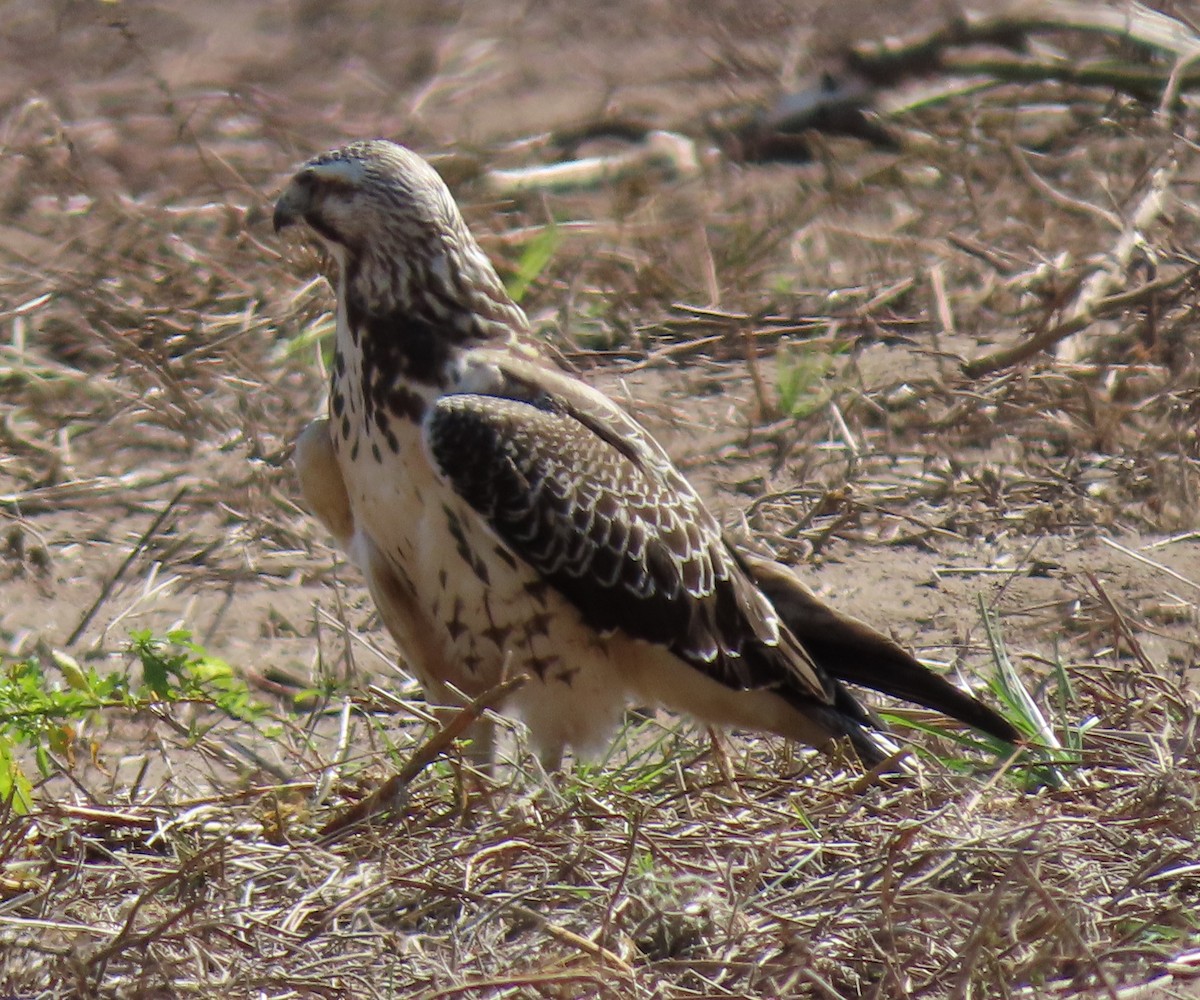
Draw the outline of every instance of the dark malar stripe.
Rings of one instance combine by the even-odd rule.
[[[468,344],[486,339],[482,332],[474,334],[465,332],[473,327],[471,323],[456,323],[451,320],[433,322],[415,310],[395,309],[383,314],[370,313],[352,294],[346,294],[346,317],[354,339],[362,350],[361,383],[365,423],[377,425],[392,451],[397,450],[396,437],[388,426],[391,419],[419,422],[424,416],[425,404],[418,387],[446,388],[445,381],[452,359]]]
[[[347,319],[351,329],[359,331],[363,356],[363,377],[365,386],[373,393],[384,393],[399,379],[430,385],[439,385],[448,362],[458,348],[446,328],[433,324],[409,311],[397,310],[381,315],[368,314],[351,300],[347,305]]]

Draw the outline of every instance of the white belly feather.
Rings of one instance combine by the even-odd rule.
[[[626,705],[626,692],[609,643],[584,624],[577,611],[504,547],[465,503],[436,477],[421,443],[419,426],[392,424],[400,449],[381,448],[381,461],[362,443],[352,459],[348,443],[333,429],[335,448],[347,487],[355,528],[350,554],[366,575],[381,616],[432,699],[453,699],[447,684],[471,697],[486,691],[506,676],[528,673],[530,679],[503,708],[518,714],[529,727],[534,744],[544,759],[553,760],[567,744],[586,754],[603,750]]]

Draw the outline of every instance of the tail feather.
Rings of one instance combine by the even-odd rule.
[[[1019,731],[994,710],[921,664],[902,647],[861,621],[838,612],[821,602],[792,571],[780,564],[739,552],[738,556],[746,570],[770,601],[781,619],[821,668],[839,681],[855,684],[935,710],[965,723],[1000,740],[1014,744],[1022,740]]]

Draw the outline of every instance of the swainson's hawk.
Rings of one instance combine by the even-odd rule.
[[[445,184],[426,162],[406,148],[377,139],[352,143],[313,158],[301,167],[275,205],[275,229],[303,222],[324,240],[336,261],[337,320],[328,418],[309,427],[296,449],[303,492],[316,513],[363,572],[383,621],[433,701],[446,701],[449,685],[471,696],[490,689],[506,670],[531,677],[503,708],[522,717],[544,762],[555,766],[567,744],[587,753],[604,747],[628,702],[656,702],[715,724],[774,733],[821,748],[845,736],[865,764],[887,756],[876,722],[841,682],[861,684],[941,710],[1007,742],[1019,735],[1000,715],[929,671],[881,634],[822,605],[788,570],[734,551],[696,493],[649,434],[609,398],[568,373],[531,337],[528,321],[469,232]]]

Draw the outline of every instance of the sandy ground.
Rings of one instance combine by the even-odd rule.
[[[537,160],[541,147],[516,141],[612,115],[694,130],[719,111],[762,101],[828,61],[852,32],[868,38],[939,15],[941,4],[797,3],[423,3],[395,7],[357,3],[11,3],[0,51],[4,152],[0,306],[9,351],[0,383],[0,642],[12,656],[58,647],[97,664],[121,664],[128,630],[186,624],[200,644],[253,680],[285,676],[304,684],[323,671],[405,685],[357,579],[301,507],[290,464],[290,442],[324,403],[318,349],[301,338],[330,306],[329,290],[269,230],[270,201],[296,161],[347,137],[387,134],[424,151],[513,166]],[[456,187],[470,219],[507,274],[518,264],[522,231],[553,217],[566,224],[555,257],[524,303],[537,323],[573,351],[589,378],[618,395],[666,445],[732,531],[800,565],[818,593],[894,635],[921,655],[980,677],[990,668],[978,603],[997,611],[1014,660],[1036,686],[1054,660],[1105,664],[1101,687],[1148,661],[1166,679],[1195,672],[1200,564],[1195,358],[1174,365],[1115,336],[1112,353],[1133,375],[1077,374],[1070,386],[1038,367],[973,382],[950,375],[929,391],[947,358],[970,357],[1019,334],[1023,305],[1004,315],[994,273],[948,248],[947,235],[970,233],[1021,272],[1061,253],[1083,260],[1112,241],[1063,205],[1045,208],[1006,169],[991,187],[983,167],[998,148],[966,141],[934,166],[839,139],[813,164],[735,167],[712,155],[701,177],[677,182],[662,177],[508,203],[468,180]],[[739,333],[717,323],[711,350],[662,352],[689,337],[679,304],[731,315],[830,316],[838,350],[821,378],[838,403],[789,420],[764,413]],[[1072,194],[1121,212],[1158,155],[1106,130],[1100,117],[1071,128],[1047,149]],[[100,769],[115,772],[157,736],[134,723],[105,721]],[[1194,245],[1196,215],[1179,208],[1151,238],[1158,248]],[[1200,173],[1189,148],[1180,149],[1179,190],[1194,192]],[[929,273],[949,284],[953,329],[938,315]],[[948,137],[972,111],[967,106],[921,127]],[[772,336],[756,359],[769,381],[778,373]],[[875,295],[912,280],[885,308],[869,306]],[[1091,142],[1093,162],[1080,178],[1069,172]],[[893,405],[913,385],[922,399]]]

